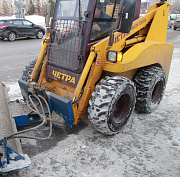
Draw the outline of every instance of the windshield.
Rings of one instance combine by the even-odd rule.
[[[77,18],[78,19],[82,19],[84,16],[84,12],[87,11],[87,8],[89,0],[57,0],[56,5],[54,16],[54,18],[59,19],[73,19]]]
[[[103,0],[99,0],[101,1],[97,1],[95,10],[94,15],[91,32],[90,39],[90,41],[95,41],[104,38],[108,36],[112,33],[116,26],[116,19],[118,14],[118,10],[120,1],[118,0],[108,0],[110,1]]]

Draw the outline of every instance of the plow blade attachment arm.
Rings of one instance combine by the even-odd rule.
[[[3,140],[1,141],[0,142],[0,173],[4,174],[7,172],[12,171],[30,166],[31,163],[29,158],[28,156],[23,154],[21,145],[19,139],[11,139],[7,141],[8,140],[4,137],[8,137],[7,136],[17,132],[16,125],[14,120],[10,115],[6,97],[7,96],[6,94],[5,87],[1,82],[0,84],[0,98],[1,96],[0,103],[0,140]]]
[[[27,154],[24,154],[22,155],[18,153],[9,147],[7,145],[7,140],[5,137],[4,140],[3,144],[0,145],[0,154],[1,152],[0,161],[0,174],[6,174],[6,173],[11,171],[18,170],[20,169],[29,167],[31,164],[31,162]]]

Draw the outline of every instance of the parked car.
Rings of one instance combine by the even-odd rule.
[[[168,20],[168,27],[171,28],[172,28],[173,24],[174,23],[170,20]]]
[[[176,19],[180,18],[180,14],[170,14],[170,20],[178,20]]]
[[[177,30],[175,29],[180,28],[180,18],[175,21],[174,22],[174,30]]]
[[[43,35],[45,35],[45,28],[39,25],[36,25],[28,20],[24,19],[9,19],[7,20],[0,20],[0,36],[1,40],[5,39],[6,37],[9,41],[13,41],[17,39],[15,38],[24,37],[29,37],[36,36],[37,39],[39,39],[43,38]]]

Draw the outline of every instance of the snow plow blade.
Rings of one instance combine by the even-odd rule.
[[[26,154],[23,154],[21,145],[19,139],[13,139],[7,140],[7,136],[17,132],[16,126],[15,122],[13,118],[11,118],[7,102],[6,95],[5,87],[1,82],[0,85],[0,98],[1,96],[0,103],[0,174],[6,175],[5,174],[8,172],[20,169],[29,167],[31,164],[31,162],[29,158]]]
[[[43,95],[47,100],[52,114],[53,110],[54,111],[58,114],[63,117],[64,120],[68,126],[72,127],[72,126],[74,122],[74,117],[73,113],[71,100],[66,99],[51,92],[43,89],[40,89],[36,92],[39,93],[41,95]],[[22,80],[18,80],[22,95],[24,99],[24,100],[28,100],[28,96],[33,93],[29,92],[30,85],[29,87],[28,82]]]

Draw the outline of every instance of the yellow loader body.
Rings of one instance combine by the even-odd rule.
[[[91,47],[91,50],[85,66],[78,83],[76,87],[73,87],[63,83],[50,79],[47,83],[46,76],[46,66],[47,62],[45,56],[45,61],[42,68],[38,83],[43,88],[64,98],[72,100],[72,107],[75,120],[74,119],[74,124],[78,124],[78,119],[84,115],[87,109],[89,100],[93,91],[94,91],[96,85],[100,78],[104,78],[106,76],[123,76],[128,78],[132,80],[134,76],[138,69],[147,66],[152,65],[156,65],[162,67],[166,73],[166,77],[168,78],[168,76],[174,45],[166,43],[167,28],[169,8],[169,3],[167,2],[163,4],[157,3],[150,8],[145,16],[139,18],[133,22],[130,33],[124,33],[116,32],[114,35],[114,39],[112,47],[108,45],[109,41],[109,37],[106,38],[100,41]],[[121,62],[113,63],[107,60],[107,55],[108,51],[122,51],[123,49],[127,49],[123,54],[123,58]],[[36,71],[38,70],[40,61],[41,61],[47,48],[47,44],[49,40],[49,36],[47,33],[47,37],[39,57],[32,76],[31,79],[35,79]],[[73,101],[80,97],[80,94],[81,98],[76,102]],[[81,95],[82,90],[83,86],[84,86],[83,94]]]

